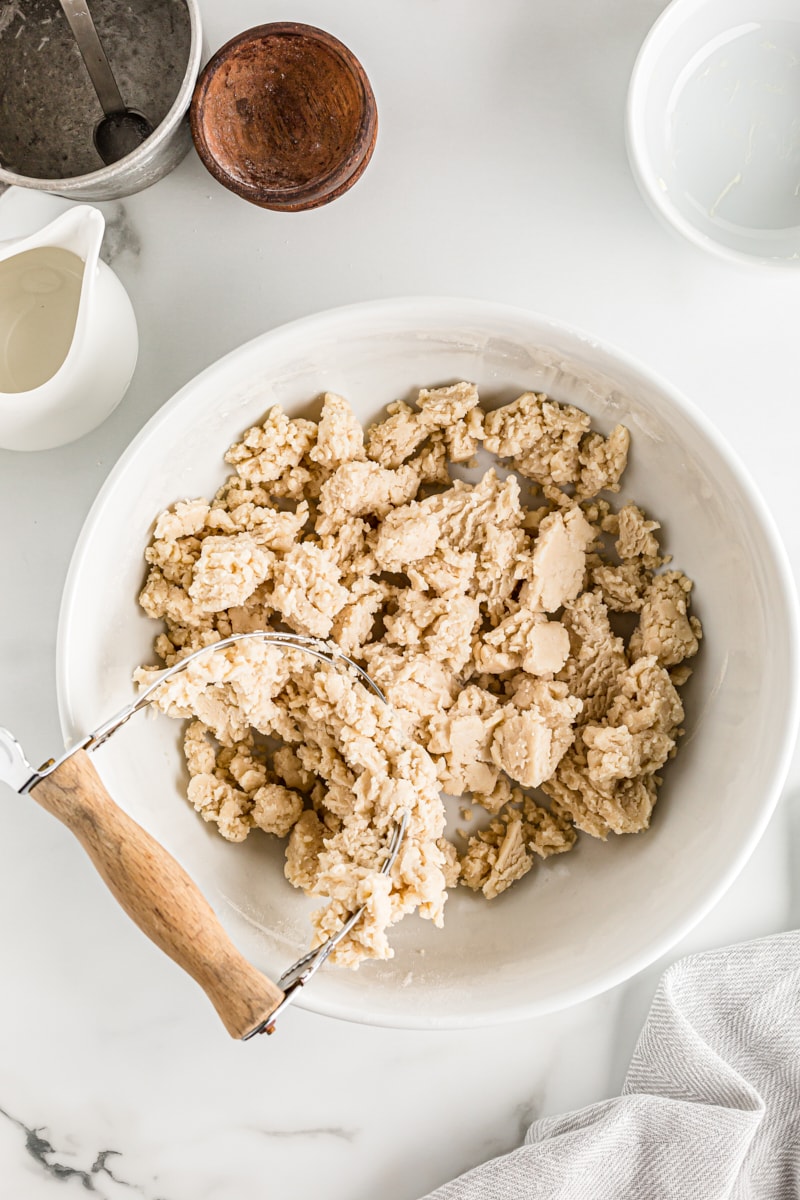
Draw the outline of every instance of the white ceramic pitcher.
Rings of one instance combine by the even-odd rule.
[[[98,258],[106,224],[101,211],[86,204],[72,207],[34,235],[0,244],[0,448],[29,451],[48,449],[74,440],[99,425],[120,402],[131,380],[138,352],[138,333],[132,305],[118,277]]]

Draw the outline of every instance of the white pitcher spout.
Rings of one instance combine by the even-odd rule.
[[[73,253],[85,263],[87,271],[91,271],[97,264],[105,228],[105,219],[98,209],[86,204],[74,206],[61,214],[48,224],[29,236],[0,244],[0,260],[31,250],[47,247],[53,247]]]
[[[102,213],[95,207],[88,205],[78,205],[64,212],[35,236],[38,245],[56,246],[75,254],[84,261],[88,269],[94,268],[98,260],[105,229],[105,220]]]

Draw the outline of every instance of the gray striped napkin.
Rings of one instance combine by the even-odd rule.
[[[622,1096],[565,1115],[534,1122],[521,1148],[477,1168],[432,1193],[426,1200],[796,1200],[800,1195],[800,932],[792,932],[679,960],[663,976],[628,1071]]]

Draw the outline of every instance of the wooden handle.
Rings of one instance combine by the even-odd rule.
[[[242,1038],[263,1022],[277,1007],[285,994],[242,956],[232,944],[202,893],[170,854],[112,801],[85,751],[77,751],[30,791],[34,799],[75,834],[116,899],[142,931],[202,986],[232,1037]]]

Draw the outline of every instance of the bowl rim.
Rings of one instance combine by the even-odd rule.
[[[211,175],[225,188],[256,205],[279,211],[298,211],[320,206],[338,197],[358,180],[370,161],[377,137],[377,109],[373,89],[362,63],[353,51],[333,34],[317,26],[291,21],[274,21],[253,26],[232,37],[213,54],[200,72],[194,88],[189,111],[192,140],[200,160]],[[208,125],[204,108],[211,85],[217,72],[238,56],[241,48],[275,38],[296,38],[320,45],[335,56],[344,71],[357,85],[360,95],[361,112],[355,139],[340,161],[324,175],[302,184],[279,187],[264,186],[232,174],[212,151],[207,138]]]
[[[113,163],[80,175],[51,178],[23,175],[0,166],[0,181],[9,186],[28,187],[34,186],[36,190],[55,193],[69,198],[72,192],[79,192],[78,200],[84,195],[85,188],[118,183],[124,168],[137,167],[140,163],[130,161],[135,157],[149,161],[172,136],[187,110],[199,71],[203,52],[203,29],[198,0],[182,0],[189,14],[191,36],[187,61],[180,87],[171,106],[152,134],[138,147],[129,154]]]
[[[682,214],[658,185],[652,166],[644,124],[644,111],[654,69],[660,58],[663,47],[684,20],[707,6],[712,0],[671,0],[651,27],[642,43],[633,66],[626,98],[625,113],[625,144],[630,167],[641,195],[655,216],[673,233],[677,232],[694,245],[731,263],[760,269],[771,268],[780,272],[795,270],[800,264],[800,256],[779,258],[735,249],[703,232]]]
[[[310,991],[298,998],[297,1006],[312,1012],[365,1025],[411,1029],[447,1029],[487,1027],[536,1017],[560,1011],[601,994],[638,974],[671,950],[715,907],[745,866],[762,837],[778,803],[792,761],[800,718],[800,606],[789,559],[771,512],[746,467],[711,420],[666,379],[633,356],[571,324],[522,307],[477,299],[422,296],[404,296],[339,306],[304,316],[257,335],[200,370],[154,413],[116,461],[92,504],[75,545],[64,585],[57,627],[56,660],[56,689],[59,720],[66,744],[75,734],[68,721],[67,648],[77,585],[95,531],[110,496],[128,464],[152,438],[157,440],[161,427],[178,407],[191,401],[193,387],[226,367],[230,360],[259,346],[304,334],[307,341],[340,319],[358,319],[360,326],[379,317],[415,322],[446,318],[451,324],[484,319],[533,323],[601,353],[661,393],[713,444],[746,497],[775,568],[785,622],[786,657],[792,665],[788,677],[789,702],[783,710],[780,751],[766,769],[764,789],[746,839],[698,906],[645,948],[629,954],[614,968],[586,983],[561,991],[554,997],[474,1014],[455,1012],[445,1018],[415,1014],[354,1012],[351,1006]]]

